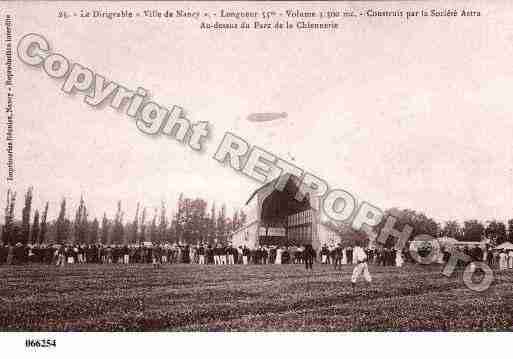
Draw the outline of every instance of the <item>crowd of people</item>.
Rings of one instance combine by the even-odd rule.
[[[221,265],[244,264],[275,264],[305,263],[305,259],[316,257],[316,252],[309,246],[262,246],[252,249],[244,246],[238,247],[227,245],[127,245],[25,245],[19,244],[0,246],[0,264],[12,265],[30,263],[54,264],[60,266],[79,263],[117,264],[144,263],[162,264],[183,263]]]
[[[335,269],[347,264],[355,265],[359,263],[354,253],[354,247],[340,245],[330,248],[324,245],[317,253],[311,245],[301,246],[259,246],[255,248],[249,248],[245,246],[236,247],[228,245],[157,245],[153,246],[141,245],[25,245],[19,244],[0,246],[0,265],[35,263],[53,264],[61,266],[78,263],[120,264],[141,263],[166,264],[187,263],[207,265],[260,264],[304,264],[311,269],[314,261],[318,261],[324,265],[333,265]],[[508,269],[513,269],[513,250],[495,250],[491,248],[482,248],[478,246],[468,247],[460,249],[475,261],[484,261],[492,268],[501,270]],[[364,249],[367,264],[402,267],[405,262],[416,262],[408,249],[401,250],[380,247]],[[443,250],[440,257],[440,263],[447,262],[450,256],[450,251]]]
[[[508,250],[503,249],[499,250],[493,250],[487,258],[488,265],[492,268],[496,268],[500,270],[513,269],[513,250]]]
[[[364,250],[367,257],[367,261],[371,264],[386,266],[396,266],[400,267],[405,263],[405,258],[412,262],[413,260],[407,251],[401,251],[391,248],[380,248],[382,247],[374,249],[368,248]],[[331,264],[336,268],[341,265],[348,264],[357,264],[357,258],[354,254],[354,247],[348,246],[347,247],[337,246],[331,249],[325,246],[320,249],[320,259],[322,264]]]
[[[463,253],[470,257],[472,261],[487,263],[491,268],[500,270],[509,269],[513,269],[513,250],[503,249],[496,249],[490,246],[474,245],[457,248]],[[364,249],[367,263],[375,265],[402,267],[404,263],[416,263],[416,260],[412,254],[411,248],[400,250],[394,248],[378,247]],[[354,248],[349,246],[347,247],[338,246],[331,249],[325,246],[320,249],[320,261],[324,264],[331,264],[336,268],[341,265],[346,264],[357,264],[359,260],[353,255]],[[441,264],[448,262],[451,255],[452,248],[446,247],[440,248],[439,254],[432,257],[434,262]],[[418,255],[422,257],[429,255],[430,250],[425,248],[416,249]]]

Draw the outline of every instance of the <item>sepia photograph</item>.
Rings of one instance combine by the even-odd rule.
[[[116,333],[127,333],[118,345],[147,339],[160,345],[183,338],[188,356],[206,356],[190,351],[198,340],[227,347],[235,342],[244,347],[229,355],[239,356],[259,338],[296,347],[301,358],[301,342],[323,347],[325,338],[352,343],[351,334],[363,349],[375,333],[394,335],[394,347],[405,334],[451,341],[455,333],[467,335],[469,349],[476,334],[513,331],[513,103],[509,98],[513,81],[513,3],[498,1],[218,1],[8,1],[0,4],[2,60],[1,64],[2,144],[0,203],[0,333],[22,353],[51,353],[91,337],[94,344]],[[329,344],[323,355],[338,355]]]

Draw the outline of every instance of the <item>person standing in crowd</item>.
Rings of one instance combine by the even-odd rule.
[[[169,259],[169,249],[167,245],[161,245],[161,263],[164,264],[168,263]]]
[[[133,246],[129,247],[129,261],[135,263],[137,263],[140,259],[141,254],[141,250],[140,247],[136,246]]]
[[[75,246],[76,256],[76,263],[82,264],[80,263],[85,263],[84,257],[83,254],[83,250],[81,245],[77,245],[79,246]]]
[[[236,263],[239,264],[243,264],[243,247],[241,246],[240,245],[237,249],[237,259],[238,259]]]
[[[227,251],[226,249],[227,255],[227,260],[229,265],[231,265],[235,264],[235,257],[233,251],[234,248],[232,246],[228,246]]]
[[[262,264],[267,264],[269,259],[269,253],[267,247],[263,246],[261,249]]]
[[[182,263],[189,263],[190,261],[190,249],[189,245],[185,245],[185,246],[182,251]]]
[[[174,249],[174,262],[177,263],[181,263],[182,259],[182,255],[183,249],[180,245],[176,244]]]
[[[193,264],[195,263],[195,255],[196,253],[195,248],[194,246],[190,246],[189,249],[189,256],[188,263]]]
[[[151,260],[149,254],[149,248],[145,247],[147,246],[144,246],[140,247],[140,254],[141,263],[147,263]]]
[[[513,269],[513,250],[509,250],[508,253],[508,267],[509,269]]]
[[[324,245],[321,250],[320,254],[321,258],[321,264],[326,264],[328,263],[328,259],[329,251],[327,247],[327,246]]]
[[[393,254],[391,248],[385,248],[385,266],[390,266],[394,264],[395,258],[393,258]]]
[[[294,254],[294,258],[293,263],[296,264],[301,264],[302,262],[303,251],[303,247],[296,247],[296,250]]]
[[[219,253],[219,264],[223,265],[226,264],[226,251],[223,245],[220,245],[218,249],[217,250]]]
[[[205,247],[205,253],[204,251],[205,257],[205,264],[212,264],[214,261],[214,256],[212,252],[212,247],[210,244]]]
[[[270,264],[275,263],[276,259],[277,252],[277,248],[275,246],[271,246],[270,250],[269,251],[269,262]]]
[[[346,250],[347,264],[352,264],[353,262],[353,248],[350,246],[348,246]]]
[[[243,264],[246,265],[247,265],[249,261],[250,251],[245,245],[242,249],[242,254]]]
[[[493,264],[495,267],[499,267],[500,263],[500,251],[496,250],[494,250],[493,253]]]
[[[305,267],[308,271],[308,269],[313,270],[313,262],[316,255],[315,251],[312,246],[311,244],[307,244],[306,246],[305,244],[302,254],[303,254],[303,258],[305,262]]]
[[[72,264],[74,263],[74,259],[73,257],[74,253],[73,252],[73,248],[68,247],[70,246],[65,246],[65,251],[66,263],[68,264]]]
[[[295,264],[302,264],[303,262],[303,255],[304,247],[298,247],[295,256]]]
[[[220,264],[222,265],[226,265],[227,263],[227,254],[226,247],[224,246],[220,246],[219,251]]]
[[[113,251],[111,246],[109,246],[106,248],[107,262],[108,264],[112,264],[113,262]]]
[[[285,247],[283,252],[282,255],[282,264],[288,264],[290,260],[290,255],[288,249],[288,247]]]
[[[199,263],[200,265],[204,265],[205,263],[205,249],[201,243],[197,251],[199,259]]]
[[[218,244],[217,243],[213,250],[214,262],[215,265],[220,265],[220,249]]]
[[[260,246],[256,248],[254,254],[255,252],[255,258],[254,263],[257,264],[262,264],[262,247]]]
[[[129,257],[130,251],[127,245],[124,245],[121,252],[123,260],[123,264],[128,265],[130,261],[130,255]]]
[[[385,247],[384,249],[383,247],[383,266],[388,266],[389,264],[389,256],[390,258],[389,252],[389,248]]]
[[[333,250],[331,254],[332,260],[333,265],[335,270],[343,268],[342,267],[342,250],[343,252],[340,242]]]
[[[106,254],[104,246],[101,243],[98,247],[98,253],[99,263],[104,264],[105,264],[106,260]]]
[[[372,263],[372,251],[368,248],[363,250],[365,251],[365,252],[367,256],[367,259],[368,263]]]
[[[489,245],[487,248],[487,263],[491,269],[492,268],[493,268],[494,263],[493,262],[494,257],[493,256],[494,254],[491,249]]]
[[[249,251],[248,262],[251,264],[258,264],[257,261],[257,250],[255,249],[250,249]]]
[[[341,263],[342,265],[346,265],[348,263],[347,254],[347,249],[348,251],[347,247],[345,247],[341,249],[342,258],[341,259]]]
[[[166,246],[161,246],[161,263],[166,264],[168,261],[169,256],[168,255],[168,247]]]
[[[499,256],[499,268],[500,270],[504,270],[507,269],[507,255],[505,251],[506,250],[501,250]]]
[[[380,265],[383,257],[382,253],[382,251],[383,253],[381,245],[376,248],[376,252],[374,264],[379,265]]]
[[[65,247],[66,246],[62,245],[57,249],[56,255],[57,253],[57,259],[56,266],[64,267],[66,262],[66,254]]]
[[[353,257],[356,262],[351,278],[351,283],[353,291],[355,290],[356,283],[360,275],[363,274],[365,281],[370,285],[372,279],[370,273],[368,269],[367,260],[367,256],[363,248],[362,248],[359,243],[353,248]]]
[[[275,263],[278,264],[282,264],[282,259],[283,249],[280,247],[278,247],[276,251],[276,258]]]
[[[355,250],[355,248],[356,246],[352,248],[352,264],[356,265],[357,263],[358,265],[358,261],[356,256],[354,252]]]
[[[152,263],[155,267],[159,266],[160,260],[160,249],[158,246],[151,248],[152,252]]]
[[[290,262],[290,263],[294,264],[295,262],[297,250],[297,247],[295,246],[291,246],[290,248],[289,246]]]

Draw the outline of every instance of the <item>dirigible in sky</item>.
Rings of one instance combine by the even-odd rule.
[[[288,117],[286,112],[277,113],[273,112],[265,112],[263,113],[253,113],[247,116],[247,120],[253,122],[266,122],[284,118]]]

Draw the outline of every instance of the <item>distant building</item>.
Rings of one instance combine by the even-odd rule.
[[[296,195],[300,189],[300,178],[289,174],[277,178],[259,188],[251,195],[246,203],[247,223],[241,228],[233,232],[230,237],[232,245],[237,247],[242,246],[254,248],[260,245],[297,246],[311,243],[315,250],[325,245],[332,247],[338,244],[341,240],[339,235],[327,225],[322,223],[319,210],[320,196],[304,194],[302,201],[296,200]],[[283,190],[279,190],[276,184],[286,181]]]

